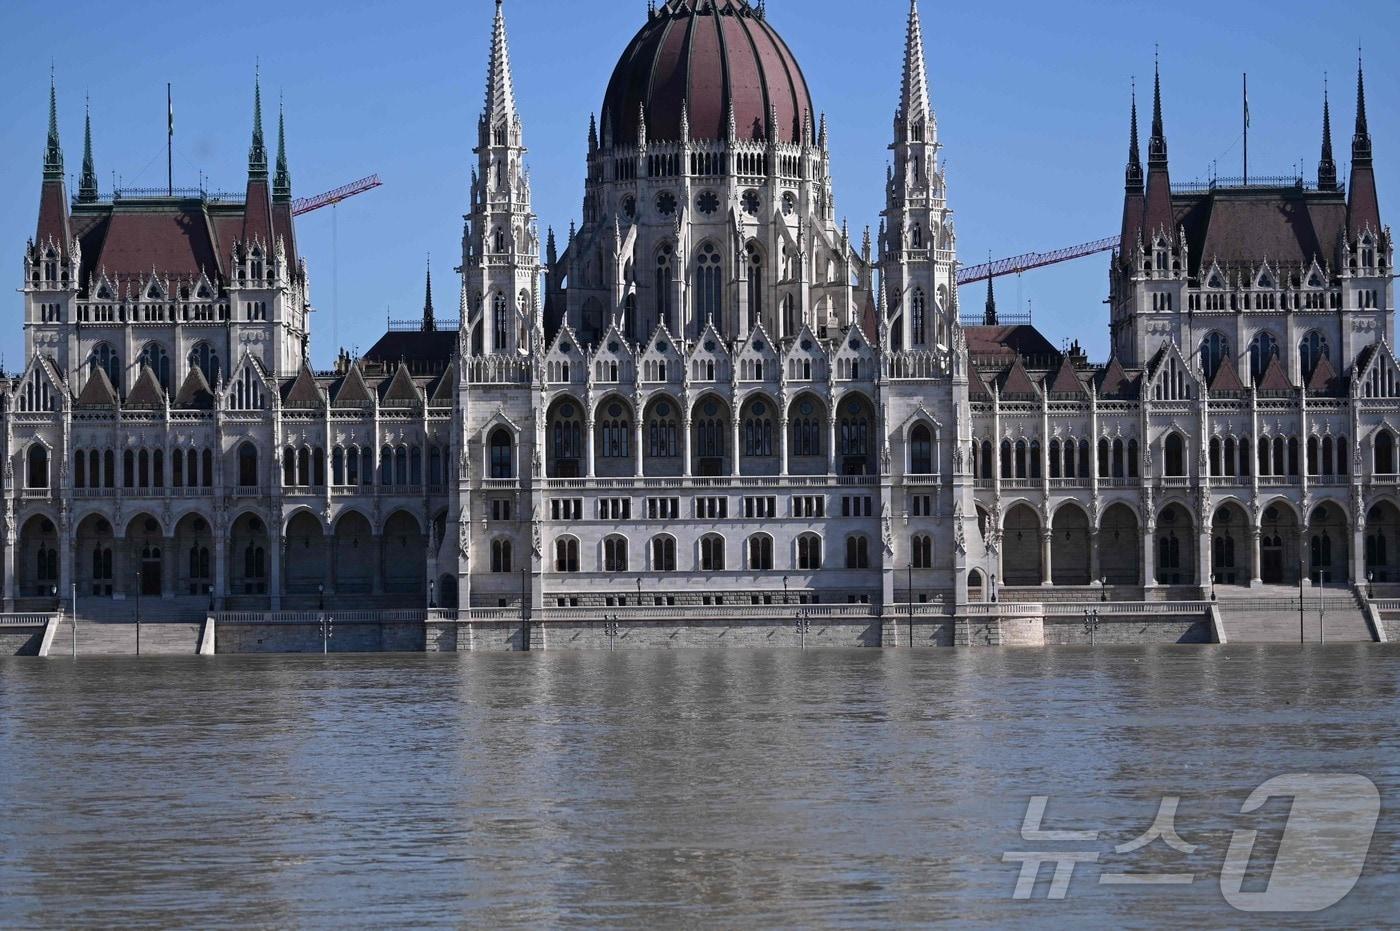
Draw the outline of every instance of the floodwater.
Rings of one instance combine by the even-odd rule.
[[[1176,648],[656,652],[0,660],[0,925],[28,927],[765,927],[852,928],[941,924],[972,927],[1396,926],[1400,859],[1400,649],[1374,646],[1226,647]],[[1288,799],[1241,816],[1241,804],[1259,783],[1285,773],[1361,773],[1379,786],[1383,809],[1360,883],[1339,905],[1313,915],[1247,915],[1226,904],[1217,877],[1234,829],[1261,830],[1248,888],[1264,888]],[[1013,898],[1020,866],[1002,854],[1041,848],[1101,853],[1075,869],[1063,900],[1048,900],[1053,864],[1044,866],[1031,900]],[[1190,854],[1159,841],[1130,855],[1112,850],[1147,831],[1165,794],[1181,797],[1174,824]],[[1031,796],[1049,796],[1042,829],[1102,831],[1093,843],[1034,843],[1019,836]],[[1121,872],[1172,872],[1187,877],[1167,886],[1105,885],[1101,875]]]

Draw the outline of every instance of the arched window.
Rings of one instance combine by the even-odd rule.
[[[722,258],[712,243],[706,242],[699,249],[696,259],[695,288],[695,314],[698,325],[703,326],[707,320],[713,320],[717,327],[723,329],[723,283]]]
[[[493,320],[492,345],[494,351],[503,351],[507,345],[507,335],[509,331],[508,310],[508,303],[504,294],[498,293],[493,297]]]
[[[199,369],[210,386],[216,386],[222,377],[221,364],[217,351],[206,342],[200,342],[194,347],[189,356],[190,367]]]
[[[805,570],[820,570],[822,565],[822,542],[820,537],[815,534],[802,534],[797,541],[797,568]]]
[[[1258,380],[1268,367],[1270,362],[1278,353],[1277,339],[1267,332],[1261,332],[1254,337],[1249,346],[1250,368],[1251,376],[1254,380]]]
[[[720,536],[711,534],[702,538],[700,542],[700,567],[702,571],[725,571],[725,546],[724,539]]]
[[[927,535],[917,535],[912,538],[911,545],[911,564],[914,569],[933,569],[932,556],[932,538]]]
[[[555,553],[555,571],[561,573],[574,573],[579,571],[578,542],[574,537],[564,537],[556,540]]]
[[[489,442],[490,472],[490,478],[502,479],[514,477],[514,473],[511,434],[503,428],[498,428],[491,434]]]
[[[1376,474],[1385,475],[1392,475],[1396,473],[1395,442],[1393,434],[1388,430],[1383,429],[1377,434],[1374,444],[1374,470]]]
[[[917,249],[923,248],[923,243],[924,237],[922,224],[916,221],[911,228],[911,244],[912,248]]]
[[[926,424],[917,424],[910,435],[910,473],[918,475],[927,475],[933,473],[932,439],[931,431]]]
[[[140,362],[149,367],[157,379],[162,389],[169,392],[171,375],[169,357],[164,347],[154,341],[146,344],[141,353]]]
[[[748,543],[749,564],[748,568],[752,571],[767,571],[773,569],[773,549],[772,538],[764,534],[757,534],[749,538]]]
[[[1208,382],[1213,379],[1221,364],[1229,356],[1229,346],[1228,341],[1221,333],[1213,332],[1202,341],[1200,349],[1201,363],[1205,378]]]
[[[603,569],[607,572],[628,572],[628,542],[625,538],[618,536],[609,536],[604,541],[604,562]]]
[[[238,463],[239,485],[243,487],[253,487],[259,485],[258,474],[258,453],[256,447],[250,442],[245,442],[239,447],[238,456]]]
[[[1330,360],[1330,348],[1326,337],[1315,329],[1306,334],[1299,345],[1299,354],[1303,380],[1306,381],[1311,378],[1318,364],[1324,359]]]
[[[49,456],[47,448],[40,443],[36,442],[30,446],[27,456],[27,478],[26,487],[33,489],[45,489],[49,487]]]
[[[762,319],[764,282],[763,277],[763,255],[757,243],[750,241],[746,248],[748,267],[747,294],[748,302],[749,329],[756,328]]]
[[[491,572],[496,573],[508,573],[512,571],[512,544],[510,540],[498,539],[491,542]]]
[[[95,347],[89,357],[89,367],[90,373],[95,373],[99,368],[105,372],[115,389],[120,391],[122,385],[120,357],[110,344],[104,342]]]
[[[630,422],[629,410],[619,401],[610,402],[603,412],[604,418],[598,422],[599,438],[598,454],[603,458],[625,459],[631,457],[632,426]]]
[[[493,237],[493,251],[497,254],[506,252],[506,239],[504,229],[499,227],[495,229]],[[498,188],[501,184],[502,175],[501,170],[503,166],[498,162],[497,169]]]
[[[652,570],[659,572],[668,572],[676,570],[676,545],[673,537],[663,535],[652,538]]]
[[[673,304],[672,271],[673,246],[669,243],[663,243],[657,252],[655,282],[658,320],[674,333],[677,328],[676,322],[672,317]]]
[[[869,539],[862,535],[854,535],[847,538],[846,543],[846,569],[869,569]]]
[[[783,311],[782,336],[789,337],[796,335],[799,328],[796,311],[796,298],[791,292],[783,297]]]
[[[922,345],[926,343],[926,326],[925,313],[926,301],[923,289],[915,289],[911,302],[911,317],[910,328],[912,345]]]
[[[768,403],[760,399],[749,406],[742,425],[743,433],[744,453],[745,457],[769,457],[773,455],[773,422]]]
[[[1178,477],[1185,475],[1185,446],[1183,438],[1179,433],[1173,432],[1168,435],[1164,442],[1164,459],[1165,475],[1169,476]]]

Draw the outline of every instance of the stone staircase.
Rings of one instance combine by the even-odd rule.
[[[90,621],[80,617],[77,626],[77,656],[103,656],[136,655],[138,651],[136,623]],[[139,651],[141,655],[197,655],[205,623],[166,622],[147,621],[143,607],[143,621],[140,627]],[[61,657],[73,655],[73,620],[66,616],[58,620],[48,656]]]
[[[1271,587],[1242,591],[1218,590],[1218,605],[1222,624],[1228,643],[1276,643],[1369,642],[1375,639],[1360,599],[1350,588],[1312,587],[1304,590],[1301,624],[1298,588]]]

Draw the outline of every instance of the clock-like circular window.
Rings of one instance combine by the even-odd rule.
[[[697,208],[699,212],[705,215],[712,215],[717,211],[719,204],[718,196],[712,191],[704,191],[697,197]]]

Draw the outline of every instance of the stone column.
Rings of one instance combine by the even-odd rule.
[[[372,533],[371,544],[374,554],[374,567],[372,583],[372,594],[377,596],[383,594],[384,584],[383,543],[383,536],[378,533]]]
[[[1155,534],[1155,527],[1148,525],[1144,527],[1142,542],[1142,572],[1143,584],[1146,589],[1157,585],[1154,542]]]
[[[591,416],[585,422],[585,455],[586,477],[591,478],[595,477],[595,438],[594,421]]]
[[[282,590],[281,581],[281,574],[283,558],[283,540],[280,535],[270,535],[269,558],[268,588],[271,610],[276,611],[280,610]]]
[[[60,559],[58,587],[58,597],[61,606],[69,604],[75,580],[74,574],[76,535],[71,520],[65,517],[59,521],[59,549]]]
[[[214,541],[214,591],[216,607],[223,608],[224,599],[228,596],[228,549],[225,534],[216,531]]]
[[[645,475],[644,468],[643,445],[644,436],[643,422],[639,412],[635,422],[634,438],[635,440],[635,477],[641,478]]]
[[[692,474],[692,463],[691,454],[692,450],[691,435],[692,423],[688,415],[682,422],[681,450],[682,456],[682,476],[689,478]]]
[[[740,467],[740,419],[736,401],[736,406],[731,412],[731,476],[737,477],[741,474]]]
[[[8,613],[13,612],[16,595],[16,571],[15,560],[16,538],[14,532],[7,532],[4,542],[3,551],[4,597],[3,610]]]
[[[329,597],[335,595],[335,575],[334,571],[335,557],[335,538],[333,532],[328,529],[323,539],[323,550],[325,555],[323,569],[323,581],[325,597]]]
[[[175,596],[177,591],[176,578],[179,562],[175,556],[176,538],[173,534],[163,538],[161,569],[162,580],[161,597],[167,600]]]
[[[1252,530],[1251,557],[1251,564],[1250,568],[1251,574],[1250,584],[1251,588],[1257,588],[1262,586],[1261,567],[1262,569],[1261,546],[1262,531],[1257,527]]]
[[[1091,529],[1089,533],[1090,563],[1090,571],[1091,583],[1100,581],[1102,577],[1101,566],[1101,559],[1099,545],[1099,531]]]
[[[789,472],[788,441],[788,431],[789,423],[788,419],[785,415],[780,422],[780,427],[778,439],[779,446],[780,466],[780,476],[787,476]]]
[[[1352,580],[1354,585],[1361,586],[1367,583],[1367,570],[1365,562],[1365,526],[1358,520],[1352,532],[1352,543],[1350,555]]]
[[[828,475],[833,476],[837,475],[836,460],[836,417],[834,407],[832,407],[828,421],[828,451],[827,455],[828,463]]]
[[[1042,586],[1053,586],[1052,563],[1053,531],[1048,529],[1042,532]]]

